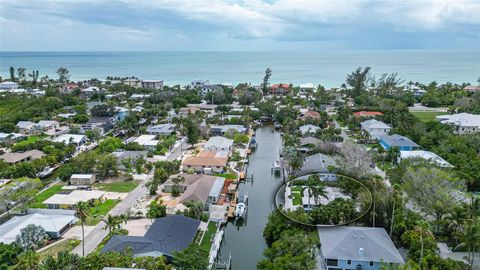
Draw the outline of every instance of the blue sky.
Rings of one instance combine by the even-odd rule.
[[[120,51],[124,50],[181,51],[294,50],[414,49],[478,49],[480,42],[480,0],[276,0],[123,0],[119,1],[63,0],[31,0],[27,1],[9,0],[0,0],[0,51]]]

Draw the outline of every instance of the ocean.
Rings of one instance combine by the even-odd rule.
[[[186,84],[193,80],[204,79],[214,83],[236,83],[247,82],[256,85],[262,81],[265,69],[269,67],[272,71],[271,83],[290,83],[297,84],[310,82],[328,87],[338,87],[345,81],[345,77],[357,67],[371,66],[373,75],[397,72],[402,79],[427,83],[432,82],[475,83],[480,74],[480,50],[468,51],[444,50],[364,50],[360,51],[254,52],[0,52],[0,77],[9,78],[9,66],[27,68],[27,73],[38,69],[41,77],[47,75],[52,78],[57,78],[56,69],[62,65],[70,70],[72,80],[81,80],[93,78],[104,79],[108,76],[135,76],[141,79],[163,79],[167,85]]]

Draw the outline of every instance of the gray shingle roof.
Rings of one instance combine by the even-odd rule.
[[[148,253],[153,254],[163,254],[172,257],[172,254],[176,251],[180,251],[186,248],[193,240],[199,227],[200,221],[195,219],[179,215],[174,215],[156,219],[143,237],[135,236],[114,235],[102,250],[103,253],[111,251],[118,252],[123,250],[127,247],[131,247],[134,255],[139,255]]]
[[[333,157],[320,153],[319,153],[309,156],[306,157],[303,166],[300,171],[298,175],[304,175],[314,173],[324,173],[331,172],[328,170],[328,166],[336,166],[337,164],[337,160]]]
[[[318,228],[321,245],[321,251],[324,258],[335,259],[381,262],[390,263],[404,263],[403,259],[394,245],[388,236],[384,228],[359,227],[349,226],[341,226],[337,227],[322,227]],[[359,251],[363,248],[363,252]]]
[[[399,147],[404,146],[418,147],[418,144],[417,144],[408,138],[404,136],[396,134],[393,135],[381,137],[381,140],[386,143],[390,146],[392,147],[395,146]]]

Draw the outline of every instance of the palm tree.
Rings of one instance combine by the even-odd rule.
[[[414,231],[418,233],[420,237],[421,246],[419,263],[420,267],[421,268],[422,268],[422,264],[424,247],[424,239],[428,237],[433,237],[433,234],[430,229],[430,226],[426,221],[422,220],[418,222],[414,229]]]
[[[79,218],[81,222],[82,230],[82,256],[86,255],[85,254],[84,235],[85,237],[84,230],[84,225],[88,216],[89,216],[89,207],[87,203],[85,202],[80,201],[74,206],[77,218]]]
[[[119,216],[115,216],[108,214],[106,219],[103,219],[106,225],[105,225],[104,229],[108,229],[109,231],[109,236],[112,232],[112,231],[116,229],[119,225],[121,221],[120,220]]]
[[[28,250],[20,255],[18,258],[18,261],[16,265],[15,269],[23,270],[31,270],[38,269],[38,265],[40,260],[38,253],[32,250]]]
[[[393,193],[392,191],[393,199],[392,214],[390,228],[389,237],[391,238],[392,236],[394,225],[395,210],[397,198],[398,195],[400,195],[400,185],[398,184],[394,184],[393,187]]]
[[[462,243],[461,243],[454,248],[465,247],[468,249],[468,256],[469,260],[470,270],[473,269],[473,265],[475,253],[478,247],[480,249],[480,219],[478,218],[474,220],[469,220],[465,222],[465,225],[463,231],[462,239]]]
[[[458,245],[458,240],[459,228],[460,228],[467,217],[467,213],[465,208],[461,206],[456,206],[458,207],[453,208],[451,212],[447,213],[447,214],[441,218],[447,220],[448,222],[448,228],[452,229],[454,238],[455,238],[456,245]]]

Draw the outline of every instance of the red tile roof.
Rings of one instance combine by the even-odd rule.
[[[368,116],[372,116],[383,115],[383,113],[376,111],[368,112],[370,111],[358,111],[360,112],[355,112],[352,114],[359,117]]]
[[[275,84],[271,85],[271,88],[282,88],[289,89],[290,87],[290,85],[289,84],[285,84],[281,83],[282,84]]]

